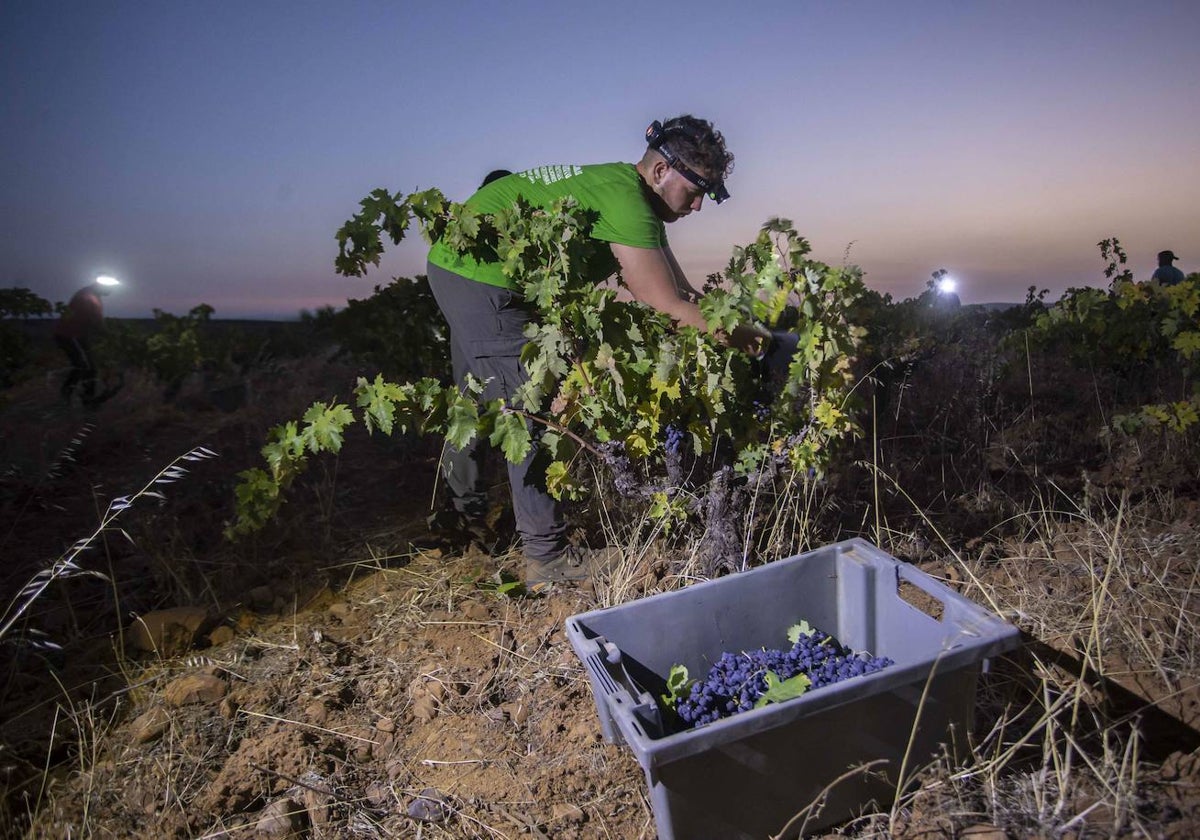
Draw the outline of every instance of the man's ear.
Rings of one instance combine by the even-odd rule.
[[[657,156],[651,168],[652,182],[654,186],[660,186],[667,176],[671,167],[662,156]]]

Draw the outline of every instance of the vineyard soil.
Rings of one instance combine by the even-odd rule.
[[[369,436],[354,427],[341,456],[318,458],[266,531],[231,544],[221,534],[232,513],[236,472],[257,465],[266,428],[299,416],[314,399],[348,399],[358,368],[323,356],[281,361],[245,377],[238,406],[221,401],[216,386],[195,376],[169,399],[150,378],[131,373],[118,395],[92,412],[60,403],[52,369],[7,390],[0,415],[5,603],[39,570],[94,530],[110,499],[135,492],[175,458],[201,445],[218,454],[161,489],[164,498],[141,497],[81,557],[80,566],[106,575],[60,579],[29,608],[27,623],[63,647],[41,651],[6,643],[0,738],[6,797],[0,832],[27,837],[198,837],[653,838],[643,773],[628,750],[603,742],[583,669],[564,638],[564,619],[615,599],[615,581],[552,590],[546,597],[510,597],[495,590],[499,573],[520,571],[519,553],[431,537],[425,523],[435,498],[436,448],[426,441]],[[1062,789],[1037,770],[1042,753],[1032,750],[982,793],[966,788],[947,766],[931,765],[902,805],[840,831],[841,836],[925,838],[1010,837],[1200,836],[1200,697],[1194,647],[1196,569],[1200,568],[1200,504],[1183,494],[1160,499],[1150,514],[1078,514],[1050,531],[992,532],[990,522],[969,533],[960,519],[947,544],[898,526],[882,531],[884,548],[1000,611],[1029,634],[1027,647],[985,679],[980,701],[980,739],[1007,719],[1016,739],[1030,685],[1083,683],[1076,700],[1078,750],[1119,751],[1130,721],[1140,722],[1135,790],[1078,771]],[[620,591],[630,597],[680,586],[673,549],[643,545]],[[1139,604],[1144,633],[1119,626],[1133,614],[1114,609],[1110,625],[1076,623],[1086,604],[1150,592]],[[1115,550],[1128,562],[1119,576],[1106,577]],[[1059,802],[1053,828],[1043,828],[1045,802]],[[503,481],[494,493],[502,529]]]

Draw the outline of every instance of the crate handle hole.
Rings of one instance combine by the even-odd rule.
[[[909,581],[900,578],[897,589],[899,597],[913,608],[935,620],[941,622],[945,612],[945,607],[942,601]]]

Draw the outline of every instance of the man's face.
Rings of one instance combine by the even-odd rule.
[[[653,191],[660,200],[655,207],[656,212],[663,221],[669,223],[701,209],[705,195],[703,190],[663,161],[660,166],[655,167],[655,182],[652,186]],[[708,173],[700,172],[705,177],[709,177]]]

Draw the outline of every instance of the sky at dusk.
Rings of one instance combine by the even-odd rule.
[[[5,0],[0,18],[0,287],[26,287],[55,302],[105,272],[125,283],[106,303],[110,315],[148,318],[155,307],[179,315],[203,301],[221,317],[284,317],[370,295],[375,285],[423,272],[426,247],[416,234],[365,278],[341,278],[334,273],[335,231],[373,187],[409,191],[433,186],[462,201],[490,169],[638,160],[647,123],[686,112],[714,121],[736,157],[729,200],[668,227],[672,248],[697,286],[772,215],[791,219],[822,261],[862,265],[868,285],[900,299],[918,294],[935,268],[953,272],[965,303],[1021,300],[1030,284],[1059,295],[1068,286],[1104,285],[1098,240],[1120,237],[1137,279],[1150,276],[1158,250],[1174,249],[1185,273],[1200,267],[1200,2],[705,2],[321,2],[258,0]]]

